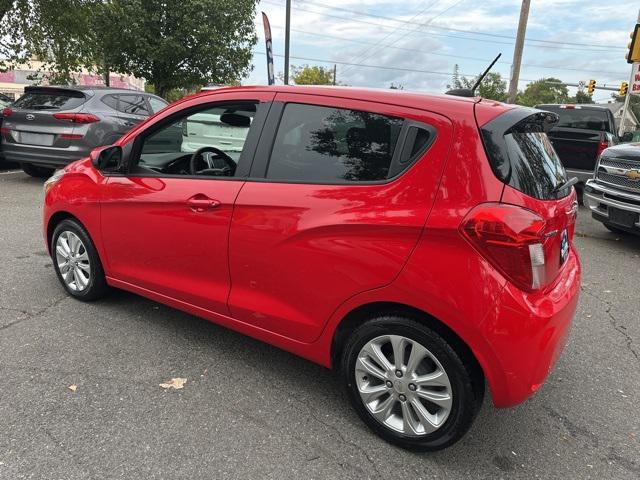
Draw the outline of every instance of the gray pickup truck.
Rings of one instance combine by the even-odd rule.
[[[631,233],[640,234],[640,143],[627,143],[608,148],[602,152],[597,163],[593,178],[587,181],[584,190],[584,203],[590,208],[593,218],[601,222],[610,230],[616,233]]]

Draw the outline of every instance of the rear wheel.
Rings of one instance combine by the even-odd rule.
[[[24,172],[29,175],[36,178],[46,178],[50,177],[53,173],[54,169],[50,168],[42,167],[27,163],[22,163],[21,167]]]
[[[57,275],[64,288],[73,297],[83,301],[89,301],[97,299],[105,295],[108,290],[102,266],[96,250],[86,231],[80,223],[71,219],[65,219],[57,225],[54,231],[50,247],[54,266]]]
[[[451,445],[460,439],[469,429],[482,402],[482,389],[473,387],[473,369],[464,363],[454,349],[438,334],[417,321],[405,317],[389,315],[370,320],[356,329],[347,340],[341,359],[341,373],[351,402],[357,413],[371,429],[384,439],[404,448],[423,451],[438,450]]]

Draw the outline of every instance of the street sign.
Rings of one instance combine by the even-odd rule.
[[[632,82],[630,88],[631,93],[636,94],[640,94],[640,63],[634,63],[632,69]]]

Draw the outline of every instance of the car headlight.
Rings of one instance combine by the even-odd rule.
[[[56,183],[64,176],[65,172],[63,169],[58,169],[53,173],[51,177],[50,177],[44,182],[44,186],[43,187],[45,196]]]

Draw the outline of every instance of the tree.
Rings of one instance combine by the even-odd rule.
[[[404,90],[404,85],[402,84],[397,84],[394,82],[392,82],[389,87],[390,89],[399,90]]]
[[[155,0],[111,0],[109,7],[101,19],[105,28],[110,25],[111,35],[108,39],[112,54],[110,60],[114,70],[144,78],[154,86],[158,95],[163,96],[171,89],[189,87],[208,83],[225,84],[238,80],[249,72],[253,46],[257,40],[254,27],[254,21],[256,0],[166,0],[162,2]]]
[[[587,104],[594,103],[592,98],[589,94],[584,92],[584,90],[578,90],[576,93],[575,97],[574,97],[570,99],[570,103],[583,104]]]
[[[301,67],[292,66],[292,73],[291,78],[296,85],[332,85],[334,81],[333,69],[317,66],[304,65]]]
[[[518,93],[516,100],[516,104],[527,106],[534,106],[538,104],[553,103],[568,103],[570,99],[567,86],[563,84],[559,79],[549,77],[541,79],[528,84],[523,92]]]
[[[104,0],[13,0],[7,9],[6,0],[0,0],[0,59],[5,59],[0,66],[5,68],[35,57],[45,62],[45,69],[51,73],[50,81],[73,82],[73,73],[86,69],[106,75],[111,71],[143,77],[154,86],[157,93],[163,97],[172,89],[187,88],[208,83],[225,84],[238,80],[247,74],[250,68],[251,50],[257,40],[253,24],[256,0]]]

